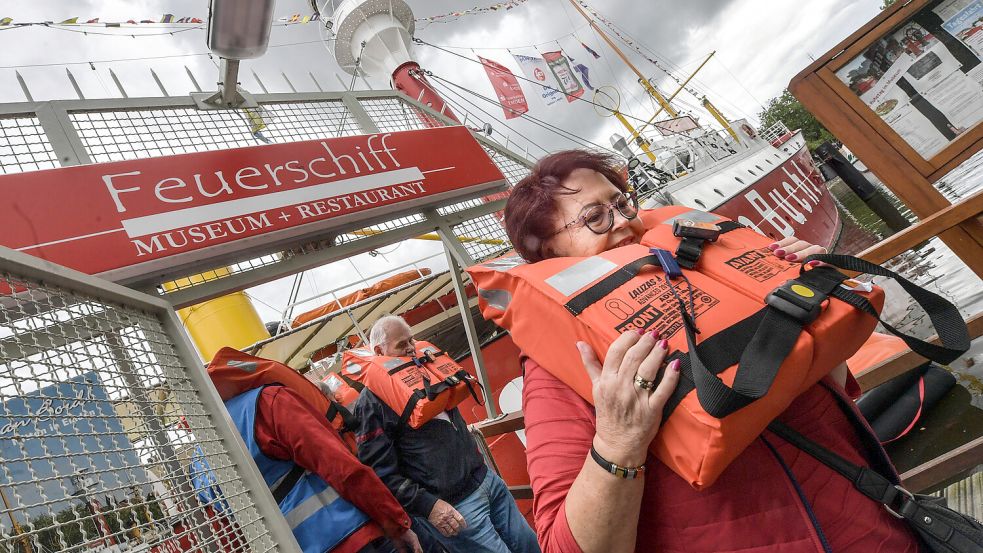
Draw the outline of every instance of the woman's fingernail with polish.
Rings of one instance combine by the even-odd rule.
[[[661,336],[660,332],[656,329],[653,329],[650,333],[653,338],[657,340],[661,337]]]
[[[668,350],[668,341],[664,339],[658,343],[658,347],[659,347],[664,350]]]
[[[669,364],[668,368],[673,371],[678,372],[680,371],[680,361],[679,359],[675,359]]]
[[[775,250],[779,248],[779,246],[777,243],[773,243],[768,245],[768,248],[774,251]]]
[[[816,267],[822,265],[822,262],[818,260],[813,260],[809,262],[808,263],[809,266]]]
[[[786,252],[785,251],[784,249],[777,249],[773,251],[775,255],[780,257],[784,256]]]
[[[785,255],[785,260],[790,261],[796,261],[798,258],[799,257],[795,254],[790,254],[786,256]]]
[[[636,328],[635,331],[638,334],[643,336],[645,333],[644,329],[638,328]]]

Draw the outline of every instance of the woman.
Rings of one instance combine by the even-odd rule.
[[[603,367],[586,343],[576,344],[593,385],[593,407],[530,358],[525,360],[524,400],[528,466],[534,493],[537,531],[544,553],[691,552],[839,551],[914,553],[919,543],[906,525],[857,492],[844,478],[767,432],[746,449],[707,490],[698,492],[647,452],[659,428],[662,408],[679,379],[678,363],[669,364],[662,381],[652,390],[645,384],[654,379],[668,353],[667,343],[654,333],[642,335],[632,332],[621,335],[609,348]],[[546,157],[512,191],[505,212],[505,225],[516,251],[530,262],[558,256],[587,256],[639,241],[644,230],[614,161],[600,154],[569,150]],[[859,391],[843,364],[834,373],[799,396],[779,418],[803,434],[859,464],[869,464],[847,411],[856,411],[844,387]],[[796,262],[823,249],[789,237],[770,246],[775,256]],[[636,479],[622,478],[601,467],[605,463],[642,470]]]

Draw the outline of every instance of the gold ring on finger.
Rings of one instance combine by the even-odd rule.
[[[656,385],[654,381],[645,379],[641,377],[636,374],[633,379],[634,383],[639,389],[647,391],[651,391],[655,389]]]

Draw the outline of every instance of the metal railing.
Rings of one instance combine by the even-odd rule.
[[[160,553],[179,551],[299,551],[291,533],[221,404],[169,303],[5,248],[0,248],[0,525],[0,551],[23,553],[102,550],[109,551],[139,550]]]

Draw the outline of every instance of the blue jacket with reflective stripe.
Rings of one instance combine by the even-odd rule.
[[[324,553],[330,551],[347,537],[369,521],[369,517],[339,495],[332,487],[316,474],[305,472],[281,502],[279,506],[304,553]],[[262,453],[255,439],[255,419],[257,402],[264,387],[260,387],[245,392],[224,402],[230,415],[266,482],[271,488],[294,468],[295,462],[270,458]]]

